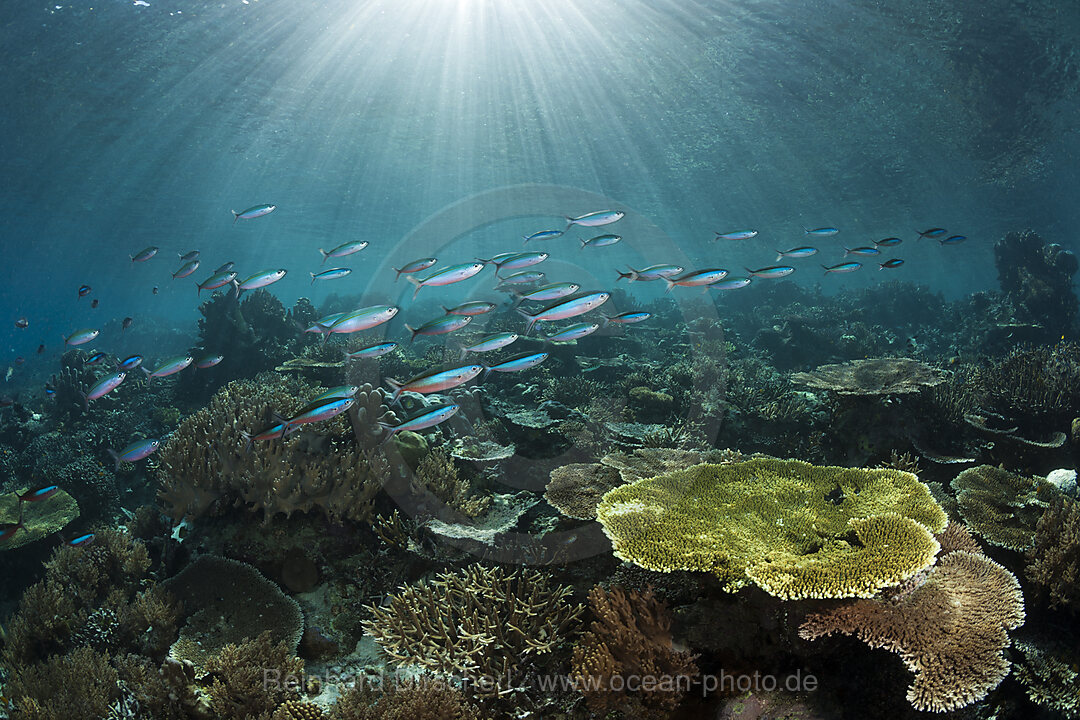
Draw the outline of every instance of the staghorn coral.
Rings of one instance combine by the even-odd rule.
[[[1027,576],[1047,596],[1051,607],[1066,607],[1074,611],[1080,610],[1080,502],[1066,497],[1056,497],[1036,525],[1034,541],[1027,554]]]
[[[1080,665],[1077,660],[1075,647],[1069,648],[1059,643],[1048,643],[1046,648],[1031,642],[1018,641],[1015,645],[1020,652],[1020,657],[1014,665],[1013,674],[1023,687],[1031,701],[1071,720],[1080,720]]]
[[[285,414],[300,407],[319,390],[301,379],[262,375],[254,381],[234,381],[218,392],[208,406],[185,419],[158,453],[159,500],[175,523],[204,514],[217,502],[243,500],[253,511],[262,511],[266,522],[276,515],[320,509],[331,519],[368,519],[374,499],[392,467],[378,448],[376,421],[392,418],[379,390],[365,385],[357,394],[350,433],[349,420],[343,415],[282,440],[265,441],[247,453],[244,432],[255,433],[272,424],[274,412]]]
[[[1022,551],[1030,547],[1034,540],[1036,525],[1047,503],[1039,498],[1039,484],[1037,480],[1023,477],[999,467],[981,465],[962,472],[953,479],[952,486],[956,494],[959,511],[965,522],[974,532],[991,544],[1013,550]]]
[[[795,373],[791,377],[792,381],[815,388],[833,391],[840,395],[876,395],[913,393],[943,383],[947,377],[945,372],[908,358],[872,358],[839,364],[821,366],[810,372]]]
[[[85,647],[64,655],[54,655],[43,663],[15,668],[7,681],[6,691],[13,699],[14,716],[23,720],[99,720],[107,715],[110,706],[119,694],[117,672],[110,664],[107,654]]]
[[[290,700],[298,700],[300,683],[304,670],[304,662],[294,654],[286,642],[273,643],[270,630],[239,644],[228,644],[208,659],[206,668],[211,682],[207,690],[212,711],[220,718],[234,720],[268,717],[278,706]]]
[[[878,468],[889,468],[918,475],[921,469],[917,457],[907,452],[899,453],[894,449],[890,451],[890,458],[878,464]]]
[[[754,582],[771,594],[787,599],[868,596],[905,580],[931,564],[939,548],[931,533],[945,527],[946,515],[915,476],[895,470],[818,467],[803,462],[759,459],[726,465],[704,464],[631,483],[606,493],[596,511],[618,557],[653,571],[694,570],[714,572],[731,592]]]
[[[573,657],[573,681],[586,698],[589,709],[602,715],[617,709],[630,717],[665,717],[678,706],[699,671],[690,652],[678,652],[673,649],[670,616],[664,604],[655,598],[651,590],[640,593],[615,587],[609,592],[597,585],[589,593],[590,608],[597,618],[575,646]],[[611,682],[614,677],[654,678],[654,687],[629,689],[622,682],[615,688]]]
[[[1023,598],[1016,578],[1004,568],[982,555],[958,550],[944,556],[928,575],[925,582],[896,601],[857,600],[832,610],[810,615],[802,625],[799,634],[805,639],[812,640],[838,633],[855,635],[872,648],[884,648],[898,654],[915,676],[907,694],[908,701],[918,710],[940,712],[954,710],[980,700],[1009,673],[1009,663],[1003,654],[1010,642],[1007,632],[1024,622]]]
[[[166,583],[168,587],[181,601],[189,614],[177,640],[171,648],[171,655],[182,661],[190,661],[199,672],[208,666],[210,656],[230,644],[239,644],[266,631],[270,643],[280,643],[291,652],[295,651],[303,632],[303,616],[297,602],[285,595],[277,585],[264,577],[252,566],[222,557],[203,555]]]
[[[364,628],[396,666],[414,665],[445,674],[464,676],[474,683],[485,679],[496,685],[488,694],[510,693],[514,688],[498,686],[503,682],[518,683],[532,665],[542,663],[574,629],[584,607],[566,602],[571,589],[564,586],[552,586],[544,574],[521,569],[508,573],[502,569],[473,565],[459,571],[442,573],[432,580],[401,588],[384,607],[369,606],[372,617],[364,623]],[[481,683],[477,690],[485,693]]]
[[[345,692],[330,709],[330,720],[481,720],[479,709],[467,703],[463,693],[442,679],[423,677],[412,681],[387,683],[381,692],[365,683],[359,683]]]

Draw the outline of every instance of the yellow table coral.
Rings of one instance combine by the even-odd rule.
[[[856,469],[817,466],[794,460],[757,459],[728,465],[703,464],[631,483],[604,494],[596,514],[612,542],[616,556],[650,570],[664,572],[683,570],[714,572],[734,592],[752,582],[774,595],[785,599],[871,597],[883,588],[898,584],[931,565],[940,547],[932,535],[947,526],[946,514],[915,475],[892,469]]]

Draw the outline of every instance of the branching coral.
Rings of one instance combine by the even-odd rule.
[[[804,462],[757,459],[728,465],[702,465],[638,481],[606,493],[596,512],[619,557],[653,571],[696,570],[716,573],[731,592],[753,582],[772,594],[782,598],[868,597],[885,587],[898,584],[931,564],[939,548],[931,533],[945,528],[946,516],[917,477],[900,471],[817,467]]]
[[[792,374],[792,381],[812,387],[833,391],[841,395],[874,395],[911,393],[940,384],[946,380],[946,374],[942,371],[909,358],[872,358],[840,364],[821,366],[812,371]]]
[[[343,694],[331,709],[331,720],[480,720],[481,716],[477,708],[467,703],[463,693],[442,679],[423,678],[415,681],[386,683],[381,692],[366,684],[360,683]]]
[[[1076,611],[1080,609],[1080,503],[1070,498],[1058,497],[1044,513],[1037,523],[1033,545],[1028,552],[1027,576],[1048,596],[1051,607],[1064,606]]]
[[[282,643],[291,652],[295,651],[303,631],[303,616],[296,601],[285,595],[276,584],[266,579],[252,566],[229,559],[206,555],[199,558],[168,582],[168,586],[190,612],[171,653],[178,659],[192,662],[198,670],[203,670],[210,656],[229,644],[239,644],[266,631],[270,643]]]
[[[607,592],[597,585],[589,594],[590,607],[597,618],[575,647],[573,655],[573,678],[577,687],[585,696],[590,709],[601,715],[619,709],[629,717],[642,717],[648,714],[663,717],[676,708],[699,672],[691,653],[674,651],[670,628],[671,620],[666,608],[650,591],[627,593],[617,587]],[[652,682],[628,689],[626,678],[652,678]]]
[[[425,455],[417,467],[415,478],[417,482],[443,502],[452,507],[468,518],[475,518],[483,514],[490,508],[492,501],[491,495],[479,496],[473,495],[470,482],[461,476],[450,455],[442,450],[432,450]]]
[[[333,519],[363,519],[370,516],[372,503],[391,467],[378,448],[376,421],[391,418],[379,390],[366,385],[357,393],[352,432],[344,414],[312,430],[301,431],[285,439],[261,442],[248,453],[244,433],[256,433],[273,424],[273,413],[288,414],[318,393],[316,388],[300,379],[264,375],[253,381],[234,381],[217,393],[207,407],[186,418],[158,453],[159,498],[174,522],[204,514],[217,500],[243,500],[252,510],[261,510],[267,522],[277,513],[305,512],[317,507]]]
[[[514,688],[498,687],[505,682],[516,683],[531,666],[539,663],[573,632],[584,607],[569,603],[570,587],[552,586],[544,574],[522,570],[507,573],[502,569],[474,565],[459,571],[440,574],[433,580],[402,588],[382,607],[369,607],[372,618],[364,623],[365,629],[396,665],[416,665],[433,671],[468,677],[482,693],[487,680],[489,693],[510,692]]]
[[[956,495],[960,513],[967,525],[976,533],[992,544],[1014,550],[1022,551],[1030,547],[1034,540],[1036,525],[1046,506],[1046,502],[1040,499],[1038,481],[1023,477],[999,467],[982,465],[961,472],[951,483]]]
[[[943,557],[923,584],[897,601],[859,600],[829,611],[809,616],[799,631],[802,637],[811,640],[837,633],[855,635],[872,648],[885,648],[900,655],[907,667],[916,673],[906,697],[917,710],[941,712],[953,710],[981,699],[1005,678],[1010,666],[1003,653],[1009,644],[1008,630],[1018,627],[1024,620],[1023,598],[1016,578],[1004,568],[979,554],[959,550]]]
[[[1017,642],[1016,646],[1022,655],[1014,667],[1014,676],[1023,685],[1029,698],[1035,703],[1072,720],[1080,719],[1080,673],[1075,647],[1069,648],[1052,646],[1045,648],[1030,642]]]
[[[42,664],[16,668],[8,680],[7,691],[14,699],[14,716],[26,720],[99,720],[107,715],[110,705],[119,693],[117,685],[118,678],[116,670],[110,665],[106,654],[84,647],[65,655],[54,655]]]
[[[273,644],[270,631],[236,645],[230,643],[208,659],[207,668],[211,681],[207,691],[212,709],[217,717],[239,720],[268,717],[280,705],[289,700],[297,700],[304,669],[304,661],[294,656],[289,646],[284,642]]]

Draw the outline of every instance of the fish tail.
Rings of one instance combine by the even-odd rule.
[[[315,281],[316,275],[316,273],[312,272],[310,272],[311,280],[311,284],[313,285]]]
[[[319,252],[323,255],[321,263],[320,261],[320,266],[321,266],[325,263],[329,256],[329,253],[325,251],[321,248],[319,248]]]
[[[88,412],[89,408],[89,398],[85,392],[80,391],[79,393],[81,397],[82,401],[83,407],[84,412]]]
[[[844,253],[843,252],[843,257],[847,257],[851,254],[851,250],[847,247],[843,247]]]
[[[666,284],[666,292],[670,292],[676,286],[676,282],[669,278],[665,277],[663,279]]]
[[[245,453],[250,453],[253,447],[253,436],[245,431],[241,430],[240,433],[244,437],[245,441]]]
[[[237,211],[230,210],[230,211],[234,216],[234,226],[237,221],[240,215],[240,213],[235,212]]]
[[[605,315],[601,315],[602,320],[601,327],[607,327],[611,320],[610,316]]]
[[[480,378],[479,382],[483,383],[487,378],[492,370],[491,366],[483,365],[483,371]]]
[[[775,262],[778,262],[782,260],[784,256],[782,252],[778,250],[777,251],[777,257]]]
[[[403,384],[391,378],[386,378],[387,385],[391,388],[392,392],[390,399],[390,403],[393,404],[398,402],[400,395],[403,389]]]
[[[380,440],[380,444],[383,444],[387,442],[395,435],[399,428],[396,427],[384,422],[379,421],[378,424],[382,430],[386,431],[386,435]]]
[[[526,319],[527,323],[524,335],[528,335],[531,330],[535,324],[536,320],[535,316],[531,315],[521,308],[516,308],[516,310],[522,317]]]
[[[529,240],[529,236],[523,236],[524,241],[523,244],[523,245],[527,245],[527,244]]]
[[[117,452],[111,449],[108,449],[107,452],[113,459],[115,463],[114,473],[119,471],[121,463],[121,459]]]
[[[828,266],[822,265],[821,266],[824,270],[826,274],[830,272],[830,270]]]
[[[581,241],[581,247],[578,249],[584,249],[588,243],[587,239],[579,238],[580,243]]]
[[[396,273],[394,282],[396,283],[400,278],[402,271],[401,269],[393,268],[391,269],[394,269]]]
[[[404,324],[405,329],[411,333],[410,344],[414,341],[417,334],[417,329],[412,328],[409,324]]]

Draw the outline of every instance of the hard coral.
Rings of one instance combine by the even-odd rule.
[[[285,702],[299,699],[304,662],[296,657],[285,642],[273,643],[269,630],[256,637],[246,640],[238,645],[228,644],[207,661],[207,670],[211,678],[211,684],[207,691],[215,717],[231,720],[243,720],[267,718],[279,706]]]
[[[381,692],[367,684],[359,683],[342,695],[331,709],[331,720],[480,720],[481,716],[477,707],[468,704],[463,693],[442,679],[423,678],[415,681],[387,683]]]
[[[551,585],[544,574],[522,570],[507,573],[502,569],[473,565],[461,571],[442,573],[434,580],[403,588],[389,598],[388,606],[368,608],[373,616],[363,626],[396,665],[414,665],[438,672],[466,677],[483,693],[511,692],[512,688],[498,686],[505,682],[518,683],[525,672],[555,650],[574,630],[584,607],[566,602],[571,591],[568,587]]]
[[[1016,647],[1020,652],[1020,658],[1014,666],[1014,676],[1024,687],[1031,701],[1071,720],[1080,720],[1080,665],[1077,661],[1075,645],[1071,648],[1048,643],[1046,648],[1031,642],[1017,642]]]
[[[930,565],[939,548],[931,533],[945,528],[946,516],[917,477],[897,470],[818,467],[803,462],[758,459],[727,465],[702,465],[638,481],[606,493],[596,512],[619,557],[653,571],[694,570],[714,572],[732,592],[754,582],[770,593],[782,598],[869,597],[882,588],[899,583]]]
[[[1030,547],[1034,541],[1036,525],[1046,506],[1046,502],[1039,498],[1039,481],[1021,476],[1002,468],[984,465],[962,471],[952,482],[961,515],[966,523],[972,530],[991,544],[1013,550],[1022,551]]]
[[[1064,606],[1076,611],[1080,609],[1080,502],[1066,497],[1057,497],[1038,521],[1033,544],[1027,555],[1027,576],[1048,596],[1051,607]]]
[[[871,358],[840,364],[821,366],[812,371],[792,374],[792,381],[813,387],[833,391],[841,395],[870,395],[901,394],[917,392],[925,387],[932,387],[945,381],[947,373],[909,358]]]
[[[7,682],[7,691],[14,700],[14,716],[26,720],[99,720],[107,715],[110,705],[119,693],[117,685],[118,677],[106,654],[84,647],[65,655],[54,655],[43,663],[16,668]]]
[[[917,673],[906,697],[917,710],[940,712],[954,710],[981,699],[1009,673],[1009,663],[1003,653],[1010,643],[1007,631],[1022,625],[1024,618],[1023,598],[1016,578],[1004,568],[979,554],[958,550],[947,555],[936,565],[922,585],[896,601],[858,600],[830,611],[809,616],[800,629],[802,638],[813,640],[836,633],[853,634],[872,648],[884,648],[899,654],[907,667]]]
[[[632,591],[628,593],[617,587],[607,592],[597,585],[589,594],[590,607],[597,618],[575,647],[573,655],[573,679],[577,687],[585,696],[590,709],[602,715],[618,709],[630,717],[656,716],[664,717],[678,706],[699,672],[691,653],[674,651],[670,629],[671,620],[666,608],[649,590],[643,593]],[[655,682],[628,689],[626,678],[652,678]]]

